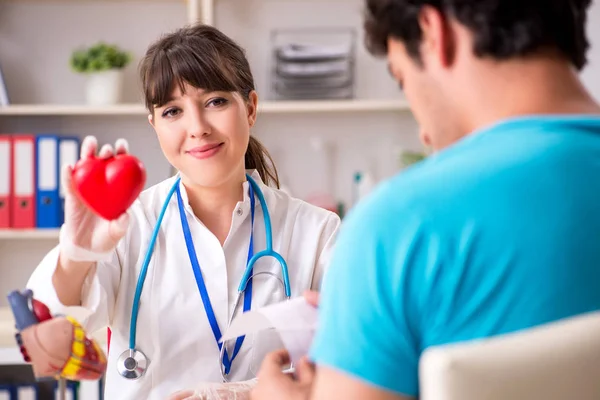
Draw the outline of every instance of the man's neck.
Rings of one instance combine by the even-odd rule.
[[[475,62],[468,75],[476,78],[479,85],[475,86],[468,99],[468,106],[470,111],[465,119],[465,132],[472,132],[508,118],[531,115],[543,115],[596,114],[600,113],[600,108],[587,91],[570,65],[559,58],[541,55],[522,60],[494,63],[490,61]]]
[[[186,189],[189,203],[196,216],[218,239],[222,246],[226,239],[230,229],[232,220],[232,214],[238,202],[243,201],[243,184],[246,175],[242,174],[238,177],[234,177],[221,185],[214,187],[205,187],[193,184],[184,178],[182,181]]]

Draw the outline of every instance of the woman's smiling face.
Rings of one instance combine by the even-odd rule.
[[[154,109],[153,115],[149,116],[150,122],[156,131],[160,145],[168,161],[176,168],[193,184],[208,187],[218,186],[233,178],[242,178],[245,171],[244,157],[248,146],[251,128],[255,122],[257,97],[255,92],[250,93],[249,100],[244,100],[238,92],[205,91],[184,83],[183,88],[176,85],[169,100],[163,105]]]

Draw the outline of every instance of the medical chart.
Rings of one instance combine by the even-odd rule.
[[[235,318],[226,332],[221,341],[233,339],[245,335],[253,334],[263,330],[273,329],[277,331],[286,349],[290,355],[292,363],[297,363],[301,357],[307,354],[313,339],[317,324],[318,313],[316,308],[306,302],[302,296],[294,299],[271,305],[244,313]]]

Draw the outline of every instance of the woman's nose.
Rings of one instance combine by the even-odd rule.
[[[187,131],[190,136],[195,137],[199,137],[211,134],[211,129],[210,124],[201,110],[193,109],[187,113],[187,117],[186,121],[187,125]]]

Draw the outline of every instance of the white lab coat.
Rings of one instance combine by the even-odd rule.
[[[204,309],[186,248],[175,193],[172,198],[165,214],[142,292],[137,327],[136,347],[151,360],[146,375],[137,380],[128,380],[118,375],[116,362],[120,354],[128,348],[131,310],[137,279],[159,212],[176,178],[169,178],[143,192],[130,209],[130,227],[125,237],[119,244],[110,261],[98,263],[96,270],[90,272],[83,289],[81,305],[94,313],[83,323],[90,333],[109,325],[112,331],[106,378],[105,398],[110,400],[127,399],[164,399],[173,392],[182,389],[196,389],[203,382],[220,382],[219,351]],[[338,215],[289,196],[283,192],[266,186],[255,171],[250,171],[263,191],[272,220],[273,246],[287,261],[293,298],[310,288],[317,289],[328,263],[340,221]],[[250,234],[250,201],[246,181],[244,200],[238,203],[233,213],[232,225],[224,245],[197,219],[188,203],[185,188],[181,185],[181,192],[200,267],[221,332],[225,331],[234,306],[238,285],[246,265]],[[263,333],[255,336],[247,336],[232,368],[230,379],[236,381],[253,378],[265,354],[282,346],[272,334]],[[51,283],[59,252],[57,247],[48,253],[33,273],[27,285],[34,291],[34,296],[47,303],[54,313],[65,312]],[[254,279],[252,309],[281,301],[284,295],[277,280],[263,276]],[[265,248],[265,229],[262,210],[257,198],[255,211],[254,240],[255,253]],[[279,264],[272,258],[265,257],[255,265],[255,272],[270,271],[281,277]]]

